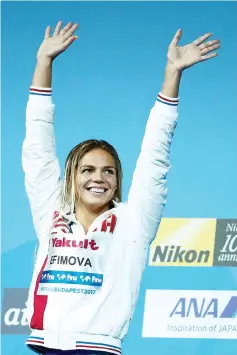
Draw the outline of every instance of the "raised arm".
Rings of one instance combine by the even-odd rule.
[[[60,170],[58,161],[55,150],[55,142],[53,122],[54,114],[54,106],[52,103],[52,68],[54,59],[71,45],[76,38],[74,33],[78,26],[77,24],[68,23],[62,30],[61,27],[63,22],[59,21],[52,36],[50,34],[51,30],[49,26],[46,28],[45,37],[41,45],[37,54],[37,61],[30,91],[30,95],[26,111],[26,136],[23,144],[22,159],[23,167],[25,174],[25,184],[26,190],[30,203],[35,228],[38,235],[40,235],[41,223],[43,219],[59,199],[61,191],[60,174]]]
[[[151,111],[147,124],[140,155],[138,159],[131,187],[128,198],[128,213],[131,228],[135,231],[134,238],[150,243],[155,236],[158,229],[166,201],[167,193],[167,174],[170,167],[170,148],[178,116],[177,112],[179,88],[181,78],[184,70],[199,62],[215,57],[218,53],[209,53],[221,47],[218,40],[204,42],[213,34],[209,33],[199,38],[193,42],[180,48],[178,44],[182,34],[180,29],[174,37],[169,47],[167,55],[167,63],[164,80],[161,92],[158,96],[155,104]]]

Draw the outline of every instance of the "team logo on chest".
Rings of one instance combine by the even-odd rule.
[[[114,231],[116,226],[117,219],[116,215],[112,214],[104,220],[102,222],[100,226],[95,228],[93,231],[94,232],[98,231],[103,232],[112,233],[112,235]]]
[[[57,211],[55,211],[53,217],[53,225],[51,231],[51,235],[54,235],[62,232],[66,234],[71,234],[73,233],[72,228],[73,223],[75,223],[69,220],[68,220],[64,217]],[[93,231],[94,232],[102,232],[114,234],[113,233],[116,227],[117,219],[116,215],[112,214],[110,214],[107,218],[102,221]]]
[[[70,221],[61,215],[60,214],[58,211],[54,211],[53,220],[53,224],[51,232],[51,234],[57,234],[61,232],[68,234],[72,234],[72,227],[73,223],[74,222]]]

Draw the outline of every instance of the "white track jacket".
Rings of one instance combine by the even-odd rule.
[[[177,120],[177,111],[178,99],[169,98],[159,94],[150,114],[128,197],[127,203],[114,203],[114,208],[100,215],[93,223],[86,234],[74,215],[65,210],[61,213],[59,209],[59,201],[62,187],[59,164],[55,151],[54,124],[54,108],[51,89],[31,87],[30,96],[27,106],[26,129],[26,137],[23,144],[23,167],[25,174],[25,185],[31,208],[35,228],[39,241],[39,245],[27,304],[29,325],[32,331],[26,343],[30,346],[34,345],[63,350],[76,349],[104,351],[115,354],[121,354],[121,343],[127,333],[138,295],[142,275],[145,265],[149,245],[157,233],[167,195],[167,175],[170,165],[170,147]]]

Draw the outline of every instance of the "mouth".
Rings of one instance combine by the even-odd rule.
[[[86,188],[86,190],[91,192],[91,193],[99,195],[104,193],[108,190],[105,188],[101,188],[93,187],[89,187],[91,188]]]

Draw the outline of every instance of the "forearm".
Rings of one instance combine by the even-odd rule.
[[[43,87],[43,89],[31,88],[26,113],[26,136],[23,144],[22,153],[22,163],[25,176],[25,187],[29,199],[35,227],[38,235],[40,235],[41,222],[52,206],[59,198],[61,186],[60,181],[60,169],[58,160],[56,155],[54,129],[53,121],[54,115],[54,105],[52,104],[51,91]],[[42,81],[36,83],[37,87],[42,86]]]
[[[153,239],[158,228],[166,201],[167,191],[167,176],[170,166],[170,149],[173,136],[177,122],[178,113],[177,112],[178,100],[170,97],[162,100],[158,99],[152,109],[147,123],[140,154],[136,166],[133,176],[132,184],[129,193],[127,205],[131,224],[134,222],[133,226],[137,225],[137,239],[149,240],[150,242]],[[172,104],[170,105],[171,100]]]
[[[164,79],[161,91],[163,95],[167,96],[171,98],[177,98],[179,95],[179,89],[182,73],[182,71],[178,71],[172,64],[168,63],[167,62],[167,66],[166,66]]]
[[[52,60],[49,58],[37,58],[37,61],[33,77],[32,82],[32,86],[36,87],[45,88],[51,88],[52,86]]]

